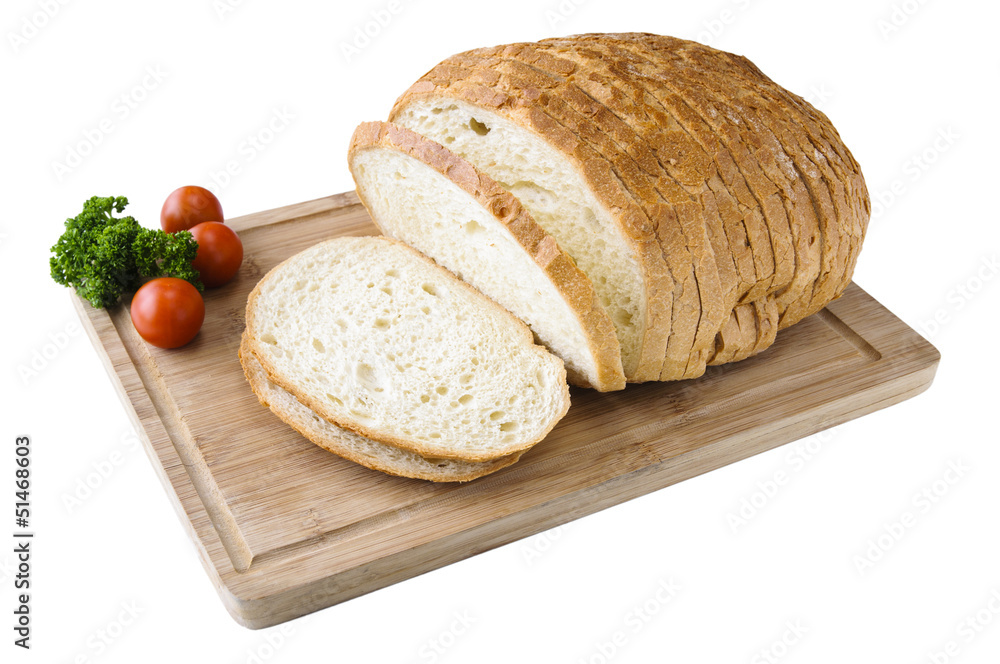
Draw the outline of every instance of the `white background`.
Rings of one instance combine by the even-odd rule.
[[[755,662],[770,658],[785,662],[998,662],[1000,650],[1000,586],[1000,505],[997,358],[1000,233],[997,212],[998,5],[986,1],[847,0],[819,3],[790,0],[503,2],[403,1],[386,25],[349,59],[343,49],[388,0],[343,3],[187,0],[167,2],[5,0],[1,16],[2,176],[0,259],[3,333],[0,534],[13,532],[13,440],[25,432],[34,440],[33,649],[13,647],[13,544],[0,552],[0,660],[42,662],[615,662]],[[591,516],[555,532],[513,544],[273,629],[253,633],[227,615],[140,447],[95,350],[77,327],[68,292],[48,280],[47,255],[63,224],[92,195],[128,195],[133,216],[154,227],[165,195],[181,184],[205,184],[232,159],[241,170],[220,188],[226,216],[236,216],[352,189],[344,152],[357,122],[384,118],[397,95],[441,58],[468,48],[582,32],[643,30],[697,39],[747,56],[776,81],[812,100],[831,117],[863,168],[877,208],[855,276],[858,283],[942,350],[943,359],[932,390],[906,403]],[[860,569],[856,560],[908,512],[915,519],[873,565]],[[243,142],[269,125],[276,110],[294,116],[252,160]],[[55,167],[107,118],[111,128],[68,174]],[[116,451],[120,462],[79,505],[65,502]],[[731,525],[744,499],[764,503],[743,527]],[[769,500],[755,495],[781,470],[790,478]],[[25,371],[49,343],[60,347],[36,374]],[[815,453],[801,463],[788,457],[808,442]],[[658,585],[669,579],[678,589],[669,597]],[[137,96],[126,116],[121,94]],[[146,77],[147,67],[163,72],[161,82]],[[651,611],[645,622],[633,610],[644,605]],[[938,489],[933,502],[914,497]]]

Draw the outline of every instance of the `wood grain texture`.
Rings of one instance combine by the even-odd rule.
[[[72,295],[75,305],[168,493],[227,609],[241,625],[260,629],[312,612],[567,522],[907,399],[930,386],[940,357],[937,350],[854,284],[825,310],[780,333],[772,348],[744,362],[712,367],[698,380],[634,385],[614,394],[575,389],[569,413],[546,439],[510,468],[465,484],[439,484],[384,475],[336,457],[307,441],[260,405],[245,380],[237,356],[247,295],[266,271],[291,254],[332,236],[375,234],[375,228],[352,192],[230,220],[244,242],[245,260],[237,278],[226,287],[206,292],[206,321],[191,345],[171,352],[146,345],[133,330],[127,306],[101,311]]]

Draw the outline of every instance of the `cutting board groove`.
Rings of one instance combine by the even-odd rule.
[[[168,493],[227,609],[239,623],[252,628],[266,627],[329,606],[645,494],[912,397],[930,386],[939,358],[937,350],[854,284],[825,310],[780,333],[773,347],[744,362],[714,367],[697,380],[629,386],[625,391],[607,394],[573,389],[571,410],[546,439],[509,468],[466,484],[438,484],[389,476],[357,466],[311,444],[260,405],[244,379],[237,356],[246,297],[258,280],[279,261],[325,238],[377,232],[353,191],[227,221],[243,238],[246,258],[237,278],[224,288],[206,292],[206,321],[196,340],[182,350],[166,351],[145,345],[132,327],[127,306],[98,311],[74,295],[73,301]]]

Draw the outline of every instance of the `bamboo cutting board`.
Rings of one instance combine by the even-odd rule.
[[[939,358],[938,351],[854,284],[825,310],[780,333],[772,349],[743,362],[712,368],[697,380],[636,385],[613,394],[573,389],[571,410],[550,435],[510,468],[466,484],[439,484],[388,476],[340,459],[307,441],[259,404],[243,376],[237,356],[247,295],[260,278],[281,260],[327,237],[377,233],[366,212],[352,192],[227,221],[239,232],[245,247],[244,265],[233,283],[206,293],[206,320],[196,340],[182,349],[167,351],[145,345],[133,328],[126,305],[102,311],[73,296],[77,309],[145,445],[147,452],[231,615],[250,629],[271,626],[542,531],[907,399],[930,386]]]

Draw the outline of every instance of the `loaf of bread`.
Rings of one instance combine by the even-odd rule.
[[[849,284],[868,221],[871,206],[860,168],[825,115],[766,77],[748,59],[691,42],[644,33],[586,35],[478,49],[450,57],[419,79],[398,99],[388,119],[447,147],[511,192],[588,277],[617,331],[625,377],[633,382],[695,378],[709,366],[743,359],[770,347],[778,331],[823,308]]]
[[[357,186],[357,193],[382,231],[429,256],[524,321],[542,344],[564,360],[570,383],[603,391],[623,389],[625,383],[619,346],[611,320],[598,299],[590,281],[550,236],[536,224],[517,199],[486,175],[444,147],[409,130],[386,123],[363,123],[354,133],[349,152],[349,164]]]
[[[259,283],[247,301],[247,328],[240,354],[247,378],[261,402],[317,445],[376,470],[437,481],[467,480],[503,468],[544,437],[569,407],[567,376],[577,385],[615,391],[630,382],[697,378],[708,366],[741,360],[769,348],[779,332],[836,299],[849,284],[869,219],[870,201],[860,168],[826,116],[765,76],[748,59],[687,41],[641,33],[586,35],[478,49],[450,57],[423,76],[399,98],[386,122],[362,123],[353,136],[348,158],[359,196],[387,238],[341,238],[309,248],[276,268]],[[562,360],[533,344],[533,334]]]
[[[341,237],[315,245],[278,265],[259,282],[247,300],[243,366],[261,400],[273,406],[276,393],[261,395],[273,383],[322,420],[363,437],[425,458],[480,462],[510,461],[543,438],[569,408],[569,394],[563,362],[535,343],[528,328],[506,310],[406,245],[385,237]],[[304,417],[304,411],[295,412],[286,405],[273,409],[287,421]],[[268,382],[251,378],[259,373],[258,363]]]

